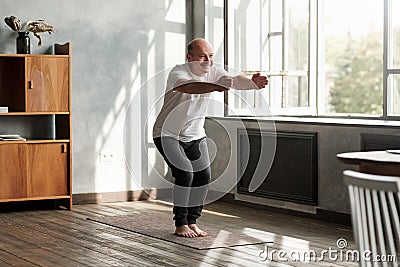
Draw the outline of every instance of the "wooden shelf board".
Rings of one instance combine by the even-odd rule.
[[[39,143],[37,144],[44,143],[68,143],[71,141],[68,139],[62,139],[52,140],[48,139],[50,140],[37,140],[15,141],[0,141],[0,145],[5,144],[23,144],[25,143],[30,144],[34,144]]]
[[[69,112],[6,112],[2,113],[0,113],[0,116],[23,116],[40,115],[68,115],[71,113]]]
[[[69,56],[70,55],[65,55],[43,54],[0,54],[0,58],[3,57],[18,57],[22,58],[27,57],[61,57],[68,58]]]
[[[68,139],[58,139],[56,140],[28,140],[25,142],[30,143],[67,143],[71,141]]]
[[[8,202],[23,201],[40,200],[49,200],[64,199],[68,199],[72,198],[68,195],[64,195],[60,196],[53,196],[35,197],[20,198],[8,199],[0,199],[0,203],[3,202]]]

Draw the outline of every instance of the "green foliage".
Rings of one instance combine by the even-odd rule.
[[[372,33],[356,41],[349,35],[346,41],[346,47],[342,56],[337,56],[334,64],[337,72],[337,76],[334,80],[334,84],[330,91],[330,104],[333,106],[336,113],[348,113],[371,114],[382,114],[383,74],[383,57],[382,38],[380,33]]]

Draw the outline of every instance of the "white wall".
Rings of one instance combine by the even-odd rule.
[[[37,47],[37,41],[31,33],[32,53],[48,53],[53,43],[72,42],[73,142],[73,193],[106,192],[114,192],[139,189],[134,179],[141,180],[143,171],[147,171],[143,157],[144,150],[143,130],[149,109],[157,95],[163,94],[163,88],[154,83],[146,87],[140,86],[145,82],[153,79],[155,74],[185,60],[186,28],[185,0],[122,0],[118,1],[96,0],[61,0],[57,1],[43,0],[30,1],[22,0],[2,0],[0,6],[1,21],[6,17],[12,15],[19,17],[24,22],[42,18],[55,27],[56,32],[51,35],[43,34],[43,47]],[[15,35],[3,21],[0,25],[0,53],[15,53]],[[110,162],[100,162],[100,152],[113,157]],[[132,174],[128,169],[124,159],[131,165]],[[128,122],[125,119],[127,111],[131,111]]]

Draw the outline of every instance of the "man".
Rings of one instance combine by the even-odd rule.
[[[166,91],[164,98],[164,103],[153,127],[153,138],[157,148],[171,169],[175,182],[173,193],[175,229],[175,235],[191,238],[208,235],[197,226],[196,221],[201,215],[202,210],[211,176],[209,159],[204,126],[205,116],[211,92],[222,92],[231,88],[244,90],[264,88],[268,83],[267,78],[257,73],[250,80],[243,75],[231,76],[222,68],[213,65],[213,49],[210,43],[201,38],[193,39],[188,45],[185,64],[175,66],[169,74]]]

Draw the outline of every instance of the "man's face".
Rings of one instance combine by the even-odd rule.
[[[213,51],[212,47],[208,42],[204,41],[199,41],[193,46],[193,50],[192,53],[187,55],[188,62],[197,62],[191,64],[194,69],[195,74],[197,75],[201,75],[209,72],[210,68],[213,64]]]

